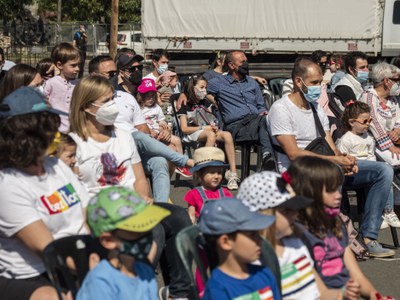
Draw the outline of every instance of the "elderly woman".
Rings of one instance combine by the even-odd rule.
[[[376,153],[388,163],[393,166],[400,165],[400,109],[399,105],[395,98],[400,93],[399,80],[400,69],[393,65],[383,62],[379,62],[373,66],[369,76],[374,86],[361,95],[360,101],[368,104],[371,109],[371,119],[370,130],[376,142]],[[381,228],[387,227],[387,224],[394,227],[400,227],[400,221],[395,213],[393,209],[393,193],[391,193],[388,200],[382,217],[383,221]]]
[[[370,130],[376,142],[377,146],[376,153],[392,166],[400,165],[400,138],[400,108],[394,97],[398,95],[400,91],[399,82],[399,77],[400,69],[395,66],[384,62],[381,62],[374,65],[370,74],[370,78],[373,84],[373,88],[369,89],[361,96],[360,101],[368,104],[371,109],[371,115],[372,121],[370,126]]]

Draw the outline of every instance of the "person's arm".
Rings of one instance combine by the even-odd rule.
[[[254,80],[255,90],[255,96],[256,106],[258,110],[258,113],[264,113],[267,111],[266,106],[265,100],[263,96],[260,88],[257,82],[255,81]]]
[[[195,207],[190,205],[189,207],[188,205],[188,213],[191,220],[194,225],[196,222],[195,211]]]
[[[134,187],[133,187],[136,192],[138,192],[141,197],[146,200],[147,203],[152,203],[153,200],[150,196],[150,190],[148,182],[141,162],[137,162],[139,163],[132,164],[132,167],[135,178]]]
[[[375,294],[377,292],[376,290],[371,283],[362,272],[349,246],[347,246],[345,250],[344,257],[344,262],[347,269],[349,270],[350,276],[354,281],[360,284],[361,290],[361,294],[362,296],[367,298],[376,299]]]
[[[314,275],[318,290],[319,290],[320,294],[320,299],[323,300],[340,299],[339,296],[342,293],[341,290],[337,289],[328,289],[320,277],[317,271],[313,268],[313,275]]]
[[[40,255],[41,255],[46,246],[51,243],[54,239],[51,233],[46,226],[42,220],[37,220],[18,231],[15,235],[18,239],[22,241],[28,248]]]
[[[142,132],[146,134],[151,134],[150,130],[147,124],[148,123],[142,123],[144,124],[140,124],[133,126],[137,129]]]
[[[189,135],[197,131],[202,129],[205,130],[213,130],[212,126],[209,125],[201,127],[202,126],[188,126],[187,123],[187,115],[179,115],[180,121],[180,126],[182,133]]]

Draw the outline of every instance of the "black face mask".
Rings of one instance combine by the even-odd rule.
[[[136,71],[132,72],[128,79],[132,84],[137,85],[137,86],[141,84],[142,78],[143,77],[142,74],[142,70],[134,70]]]
[[[249,64],[247,61],[245,62],[240,66],[239,66],[237,70],[239,74],[245,76],[245,75],[249,75]]]

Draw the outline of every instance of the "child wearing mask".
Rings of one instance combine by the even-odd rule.
[[[238,189],[238,182],[239,180],[236,169],[235,152],[233,139],[230,132],[220,130],[215,122],[206,118],[204,113],[210,104],[206,99],[206,92],[207,82],[203,76],[195,75],[188,80],[185,90],[185,94],[187,98],[187,104],[182,106],[177,113],[180,123],[179,125],[184,136],[185,134],[184,141],[189,142],[196,142],[205,143],[205,147],[214,147],[217,142],[223,142],[229,165],[229,170],[226,170],[225,177],[228,181],[227,189],[234,190]],[[199,121],[199,114],[203,119],[203,120],[207,125],[201,125]],[[201,114],[195,112],[197,111]]]
[[[338,299],[342,294],[341,289],[327,289],[314,267],[314,262],[306,246],[303,241],[303,234],[302,230],[296,222],[299,210],[308,207],[313,201],[311,198],[296,196],[290,184],[291,180],[287,173],[280,175],[273,172],[266,171],[259,173],[255,173],[244,180],[237,196],[251,211],[256,211],[268,215],[274,215],[276,219],[275,223],[260,234],[268,239],[274,247],[278,258],[281,272],[282,296],[283,299],[299,300],[306,299]]]
[[[170,214],[169,210],[153,205],[148,205],[135,191],[122,187],[109,187],[102,190],[90,200],[87,210],[87,221],[93,236],[99,239],[100,243],[108,252],[107,258],[100,261],[97,266],[88,273],[77,295],[76,300],[97,299],[109,300],[122,299],[152,300],[157,299],[157,284],[153,268],[150,264],[155,256],[156,249],[151,230],[162,220]]]

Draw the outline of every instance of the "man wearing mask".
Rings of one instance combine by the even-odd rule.
[[[295,63],[292,73],[294,88],[292,93],[274,102],[268,116],[268,122],[273,141],[278,153],[278,162],[281,172],[285,171],[293,160],[301,156],[314,156],[330,160],[342,168],[346,176],[343,185],[343,190],[365,189],[366,197],[363,221],[360,230],[371,256],[382,257],[394,256],[394,251],[382,247],[377,240],[381,221],[381,215],[390,196],[391,183],[393,179],[393,169],[387,164],[382,162],[363,160],[357,160],[352,156],[341,153],[336,147],[330,134],[328,118],[318,103],[322,88],[322,72],[318,65],[309,58],[298,58]],[[325,140],[333,151],[331,155],[316,154],[307,148],[319,135],[316,125],[317,119],[325,132]]]
[[[341,103],[346,103],[350,100],[358,100],[361,96],[364,91],[364,85],[367,83],[369,74],[367,55],[362,52],[357,51],[351,52],[346,55],[344,60],[345,68],[345,75],[332,89],[336,96],[340,98]]]
[[[121,49],[116,58],[117,71],[117,75],[112,79],[113,85],[115,90],[119,90],[135,95],[137,91],[137,88],[140,84],[142,80],[142,74],[143,66],[141,63],[144,59],[142,56],[138,55],[131,49],[123,48],[125,49]]]
[[[249,76],[249,65],[244,51],[230,51],[225,58],[225,67],[228,71],[226,75],[219,75],[209,81],[207,87],[208,97],[215,97],[218,101],[222,117],[226,130],[230,131],[235,142],[254,141],[260,143],[262,147],[263,159],[262,169],[266,170],[270,170],[274,169],[271,146],[266,124],[267,108],[266,110],[265,102],[258,84],[254,79]]]

